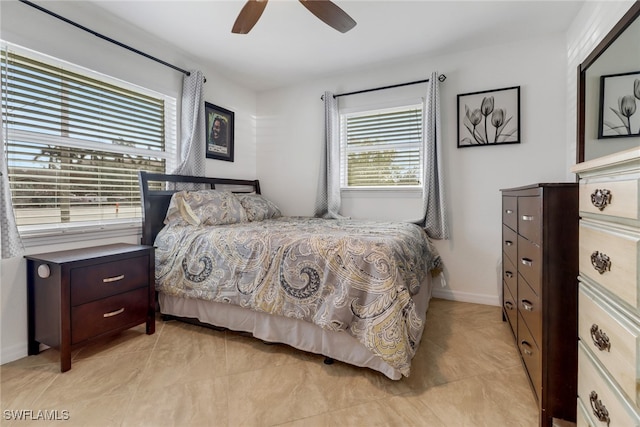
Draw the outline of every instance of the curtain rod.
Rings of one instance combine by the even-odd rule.
[[[152,60],[178,71],[190,77],[190,72],[164,61],[159,59],[139,50],[101,34],[66,18],[42,7],[27,0],[19,0],[20,2],[37,9],[47,14],[92,34],[100,38],[126,49]]]
[[[345,93],[337,94],[333,96],[335,98],[352,95],[375,91],[394,88],[423,83],[429,82],[429,79],[420,80],[392,85],[391,85],[374,88],[367,89]],[[446,76],[444,74],[440,74],[437,79],[441,82],[444,82],[446,80]],[[322,95],[320,99],[324,99],[324,95]]]

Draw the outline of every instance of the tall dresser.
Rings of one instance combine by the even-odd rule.
[[[580,177],[579,206],[581,215],[579,237],[579,313],[577,426],[608,427],[640,425],[640,173],[640,147],[578,164],[571,169]]]
[[[578,183],[546,183],[502,190],[503,300],[503,320],[508,321],[539,408],[540,426],[551,426],[553,418],[574,421],[576,416],[575,406],[577,366],[577,290],[576,279],[578,272]]]

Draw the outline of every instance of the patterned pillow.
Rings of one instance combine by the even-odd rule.
[[[238,198],[242,206],[245,210],[249,221],[258,221],[271,218],[276,218],[282,216],[279,208],[273,203],[259,194],[236,194],[235,196]]]
[[[221,225],[238,223],[247,221],[247,215],[244,208],[236,197],[229,191],[207,190],[201,190],[199,191],[181,191],[173,194],[167,213],[165,220],[165,224],[200,225]]]

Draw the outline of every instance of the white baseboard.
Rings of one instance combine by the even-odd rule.
[[[11,346],[7,347],[3,347],[0,353],[0,364],[5,364],[13,361],[27,356],[27,344],[26,342],[23,344],[15,344]]]
[[[432,297],[462,302],[473,303],[496,306],[501,306],[499,295],[494,295],[480,294],[456,291],[445,288],[441,288],[436,285],[432,293]]]

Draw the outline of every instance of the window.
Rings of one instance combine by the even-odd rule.
[[[175,166],[175,99],[159,94],[50,58],[31,53],[16,53],[12,45],[9,51],[3,50],[0,57],[3,123],[10,185],[15,216],[22,235],[54,228],[68,229],[85,225],[90,226],[139,221],[141,212],[137,172],[143,170],[162,172]]]
[[[422,103],[406,106],[341,114],[341,184],[342,188],[417,186],[421,185],[422,125]]]

